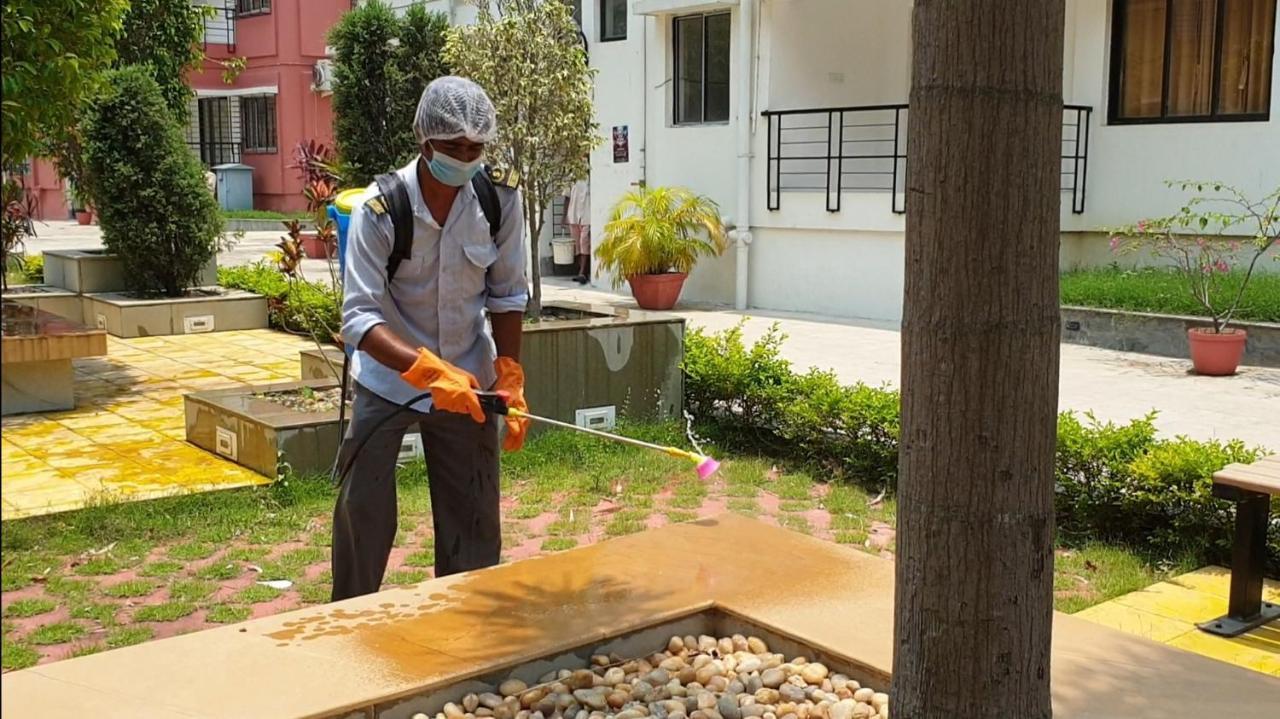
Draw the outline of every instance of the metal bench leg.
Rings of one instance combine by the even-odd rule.
[[[1262,600],[1265,553],[1270,499],[1269,495],[1226,487],[1214,486],[1215,495],[1236,500],[1236,514],[1228,613],[1221,617],[1198,625],[1204,632],[1226,637],[1237,636],[1280,617],[1280,605]]]

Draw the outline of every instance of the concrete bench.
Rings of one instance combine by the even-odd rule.
[[[47,311],[5,300],[3,304],[3,330],[2,349],[3,379],[0,397],[0,414],[6,415],[71,409],[75,407],[73,358],[105,355],[107,351],[106,331],[98,329],[92,329]]]
[[[1271,498],[1280,494],[1280,455],[1273,455],[1249,464],[1231,464],[1214,474],[1213,495],[1236,503],[1236,518],[1228,614],[1197,626],[1210,634],[1230,637],[1240,635],[1280,617],[1280,604],[1262,601],[1267,531]]]

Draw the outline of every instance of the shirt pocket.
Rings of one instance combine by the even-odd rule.
[[[486,235],[482,242],[473,241],[463,246],[463,252],[470,264],[485,272],[497,260],[498,250],[492,239]]]
[[[485,293],[487,286],[487,274],[489,269],[498,259],[498,249],[486,233],[482,238],[469,238],[462,248],[462,260],[459,267],[458,277],[461,291],[464,296],[477,297]]]

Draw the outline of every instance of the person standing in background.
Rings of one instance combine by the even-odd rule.
[[[569,226],[571,236],[575,244],[575,258],[578,263],[579,273],[573,281],[586,285],[589,280],[591,246],[590,237],[590,217],[589,180],[580,178],[570,189],[565,220]]]

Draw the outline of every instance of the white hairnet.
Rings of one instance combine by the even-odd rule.
[[[454,76],[445,76],[432,81],[424,90],[417,107],[414,123],[415,136],[419,144],[432,139],[451,139],[463,137],[473,142],[488,143],[495,138],[497,125],[496,112],[490,99],[481,87],[471,80]]]

